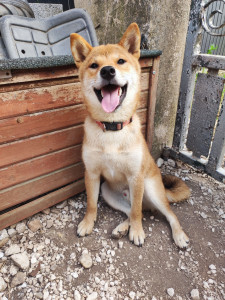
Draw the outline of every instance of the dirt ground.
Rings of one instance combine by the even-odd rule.
[[[85,194],[79,195],[0,232],[0,299],[4,300],[9,299],[18,300],[45,299],[49,300],[58,299],[90,299],[147,299],[154,300],[177,299],[196,299],[219,300],[225,299],[224,279],[225,275],[225,262],[224,258],[225,250],[224,226],[225,214],[224,204],[225,200],[225,185],[217,182],[210,177],[180,163],[169,160],[161,165],[162,172],[175,174],[185,180],[192,190],[191,198],[185,202],[171,206],[190,239],[190,246],[185,250],[179,250],[175,245],[172,240],[170,227],[164,217],[157,213],[145,212],[143,220],[143,225],[146,236],[145,244],[140,248],[130,243],[127,236],[119,240],[111,239],[111,232],[125,217],[122,213],[115,211],[106,205],[100,197],[99,202],[98,220],[91,235],[83,238],[78,238],[75,233],[78,224],[83,218],[85,211]],[[90,263],[90,268],[86,269],[81,265],[80,260],[82,253],[86,253],[86,264]],[[25,260],[25,266],[15,260],[15,255],[22,255]]]

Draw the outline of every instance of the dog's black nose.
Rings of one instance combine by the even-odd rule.
[[[110,66],[106,66],[102,68],[100,72],[102,78],[107,80],[109,81],[113,78],[115,77],[116,71],[114,67]]]

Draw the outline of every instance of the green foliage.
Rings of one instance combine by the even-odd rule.
[[[217,50],[218,46],[216,46],[213,44],[212,43],[207,51],[207,54],[213,54],[213,51]]]

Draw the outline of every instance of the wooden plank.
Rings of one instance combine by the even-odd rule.
[[[223,56],[215,55],[203,54],[193,55],[192,64],[194,66],[205,67],[210,69],[225,70],[225,57]]]
[[[152,66],[153,64],[153,58],[140,58],[139,62],[142,69],[143,68],[148,68]]]
[[[157,84],[158,80],[159,68],[160,57],[154,58],[153,65],[149,79],[149,99],[148,103],[147,126],[146,134],[147,142],[149,149],[151,152],[153,142],[154,132],[154,124],[155,108],[156,100]]]
[[[149,91],[147,90],[142,92],[141,91],[140,101],[138,105],[138,109],[145,108],[147,108],[148,104],[149,96]]]
[[[23,138],[34,136],[48,132],[61,129],[79,124],[83,122],[87,113],[84,105],[78,105],[45,112],[41,112],[34,114],[27,115],[19,117],[13,117],[8,119],[0,120],[0,144],[6,142],[14,141]]]
[[[21,206],[1,215],[0,216],[0,230],[18,222],[43,210],[56,204],[75,195],[76,194],[81,193],[85,188],[84,181],[83,179],[64,187],[37,199],[27,204]]]
[[[83,163],[80,163],[64,168],[43,176],[39,177],[0,191],[0,211],[1,211],[13,206],[49,192],[66,185],[83,177],[84,173],[84,167]]]
[[[35,81],[54,79],[78,76],[78,71],[74,64],[70,66],[65,66],[53,68],[32,69],[18,70],[12,70],[12,78],[4,80],[0,80],[0,85],[9,84],[21,83]]]
[[[54,109],[71,105],[81,104],[83,100],[81,93],[81,87],[80,83],[71,83],[69,84],[59,85],[47,87],[43,87],[25,90],[0,93],[0,119],[8,117],[16,116],[50,109]]]
[[[207,157],[208,155],[212,139],[216,120],[219,109],[223,89],[225,80],[221,77],[216,76],[207,74],[199,73],[197,79],[192,107],[189,127],[186,146],[187,146],[188,150],[193,151],[193,155],[197,157],[203,156]]]
[[[1,80],[0,81],[0,85],[11,84],[27,82],[45,80],[61,78],[78,76],[78,71],[74,64],[70,66],[65,66],[52,68],[48,68],[19,70],[12,70],[12,78]],[[141,68],[151,67],[153,59],[151,58],[141,58],[139,61]]]
[[[14,84],[2,85],[0,87],[0,93],[17,91],[24,90],[34,89],[36,88],[53,86],[79,82],[78,77],[68,77],[70,78],[65,78],[53,79],[37,81],[25,82],[18,83]]]
[[[149,89],[149,72],[145,73],[141,73],[141,91],[144,91]]]
[[[23,182],[31,179],[57,170],[62,168],[76,163],[81,161],[81,145],[76,146],[65,149],[52,153],[23,162],[19,163],[0,169],[0,190]]]
[[[139,118],[142,125],[147,123],[147,109],[145,108],[143,109],[139,109],[137,110],[137,114]]]
[[[83,125],[78,125],[78,126],[56,131],[42,135],[25,139],[10,143],[0,145],[0,167],[1,167],[13,164],[36,157],[42,155],[56,151],[61,149],[70,147],[81,143],[83,138]]]

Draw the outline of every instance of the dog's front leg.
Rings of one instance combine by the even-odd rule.
[[[129,185],[131,204],[130,222],[129,239],[136,245],[141,247],[144,242],[145,236],[142,225],[142,205],[144,189],[144,177],[143,179],[141,175],[130,180],[129,181]]]
[[[78,226],[78,228],[77,232],[78,236],[83,236],[87,235],[91,233],[97,216],[97,202],[99,193],[100,181],[100,175],[97,175],[93,173],[86,171],[85,174],[85,182],[87,197],[87,208],[85,216]]]

